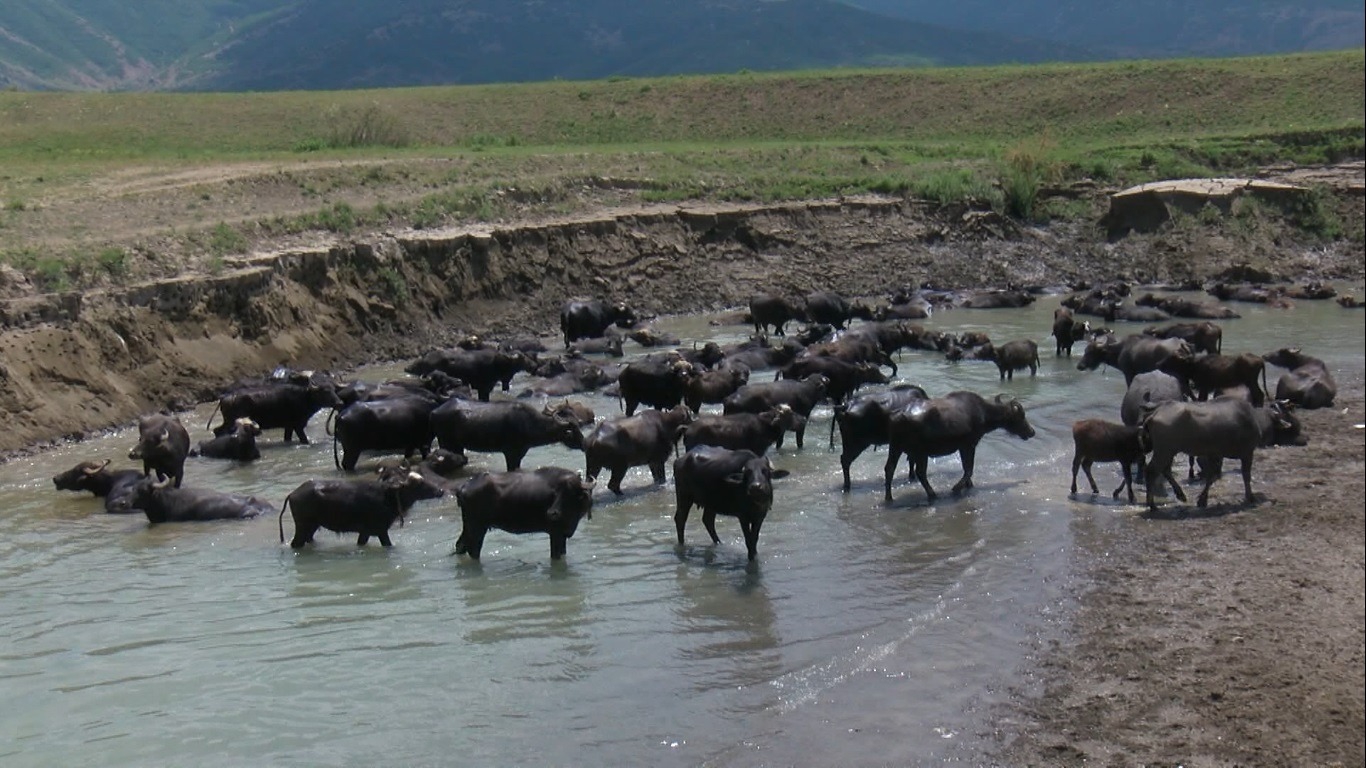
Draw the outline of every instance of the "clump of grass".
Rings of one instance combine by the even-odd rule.
[[[215,256],[221,256],[231,253],[243,253],[248,247],[248,241],[244,235],[225,223],[219,223],[209,232],[207,248]]]
[[[1054,158],[1055,144],[1046,133],[1037,137],[1022,141],[1007,149],[1003,156],[999,171],[999,178],[1005,209],[1010,216],[1029,221],[1035,217],[1040,188],[1046,183],[1057,181],[1061,175],[1061,164]]]
[[[122,248],[110,247],[102,250],[95,256],[95,261],[99,268],[112,277],[119,278],[124,277],[128,271],[128,261],[126,252]]]
[[[400,271],[391,266],[385,266],[377,271],[378,285],[382,296],[388,301],[398,307],[406,306],[410,298],[410,292],[406,280]]]
[[[1287,217],[1298,228],[1323,240],[1333,240],[1342,237],[1344,229],[1342,220],[1332,208],[1330,193],[1321,187],[1313,187],[1306,194],[1294,196],[1287,205]]]
[[[328,148],[398,147],[407,146],[411,141],[408,132],[397,118],[376,104],[362,106],[332,106],[325,115],[330,128],[325,143]]]
[[[972,170],[963,168],[957,168],[937,171],[913,178],[908,184],[912,196],[941,204],[947,204],[973,200],[990,200],[994,196],[998,196],[991,186]]]

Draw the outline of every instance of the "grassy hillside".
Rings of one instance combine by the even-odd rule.
[[[313,229],[337,232],[503,219],[534,205],[544,213],[603,203],[592,190],[610,187],[615,201],[799,199],[870,192],[906,194],[944,201],[974,198],[1023,219],[1069,214],[1036,206],[1040,188],[1083,177],[1114,186],[1160,178],[1237,173],[1271,162],[1319,163],[1363,156],[1366,58],[1360,51],[1253,58],[922,70],[833,71],[330,92],[187,94],[0,93],[0,258],[31,273],[44,261],[49,273],[61,272],[60,260],[105,258],[110,249],[172,250],[222,256],[266,238]]]

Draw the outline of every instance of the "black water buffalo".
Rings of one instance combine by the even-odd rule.
[[[621,328],[631,328],[637,323],[638,319],[633,309],[621,302],[610,303],[600,300],[579,301],[571,300],[562,305],[560,313],[560,325],[566,349],[574,341],[584,338],[595,338],[604,336],[608,328],[614,324]]]
[[[229,519],[248,519],[273,511],[273,506],[255,497],[223,493],[209,489],[172,487],[170,478],[159,480],[148,475],[132,485],[128,493],[118,501],[119,509],[109,511],[128,512],[142,511],[150,523],[179,522],[194,522]]]
[[[1054,310],[1054,318],[1051,333],[1055,340],[1055,356],[1064,355],[1070,357],[1072,353],[1072,348],[1075,343],[1085,339],[1090,329],[1089,322],[1077,323],[1073,315],[1072,310],[1066,307],[1060,307]]]
[[[782,378],[790,380],[804,380],[814,375],[819,375],[827,380],[825,395],[834,404],[842,403],[863,384],[886,384],[890,380],[875,363],[862,362],[852,363],[837,358],[817,356],[807,356],[798,358],[783,368],[779,374]]]
[[[542,413],[559,421],[570,422],[582,428],[592,425],[596,419],[596,415],[593,409],[585,403],[578,401],[572,401],[567,398],[557,403],[548,403],[542,408]]]
[[[1261,406],[1265,398],[1265,361],[1259,356],[1248,352],[1237,355],[1204,355],[1192,358],[1176,357],[1164,364],[1163,370],[1185,378],[1188,383],[1188,391],[1200,400],[1207,400],[1215,391],[1240,385],[1247,388],[1253,406]]]
[[[774,328],[775,336],[785,336],[785,325],[788,321],[805,319],[805,309],[802,303],[772,294],[758,294],[749,299],[750,313],[756,334],[766,334],[770,325]]]
[[[913,475],[919,480],[931,501],[938,497],[926,477],[929,457],[959,453],[964,475],[952,489],[955,494],[972,487],[976,448],[983,436],[999,427],[1027,441],[1036,433],[1027,420],[1024,408],[1016,399],[1007,400],[999,395],[992,401],[971,392],[957,391],[944,396],[916,402],[892,415],[889,426],[889,454],[884,470],[885,500],[890,503],[892,499],[891,489],[894,470],[902,455],[906,455]]]
[[[837,329],[843,329],[851,319],[873,320],[873,310],[861,302],[850,302],[837,293],[826,291],[817,291],[806,296],[804,305],[806,318],[809,322],[827,324]]]
[[[406,459],[416,451],[424,458],[428,455],[434,435],[430,416],[440,403],[424,397],[396,397],[384,400],[353,403],[341,411],[335,419],[333,450],[335,466],[349,472],[355,470],[360,454],[366,451],[378,452],[399,451]],[[342,454],[338,458],[338,446]]]
[[[572,352],[580,354],[600,354],[612,357],[624,357],[624,339],[619,336],[591,338],[572,341],[567,348]]]
[[[1173,458],[1180,453],[1185,453],[1200,460],[1204,464],[1213,464],[1225,458],[1240,459],[1245,492],[1244,501],[1249,504],[1255,501],[1251,488],[1251,474],[1254,452],[1263,439],[1254,406],[1240,398],[1224,397],[1204,402],[1169,402],[1158,405],[1144,419],[1142,426],[1152,451],[1146,474],[1148,508],[1155,510],[1154,487],[1165,476],[1179,500],[1185,503],[1186,497],[1171,473]],[[1209,490],[1220,473],[1206,470],[1204,487],[1197,501],[1199,508],[1207,505]]]
[[[1262,356],[1266,362],[1289,370],[1278,381],[1275,398],[1289,402],[1306,409],[1324,408],[1332,405],[1337,391],[1336,383],[1323,360],[1303,354],[1298,348],[1284,348]]]
[[[144,477],[144,473],[136,469],[108,470],[109,460],[101,462],[88,461],[79,463],[71,469],[54,476],[52,480],[57,490],[76,491],[89,491],[96,497],[105,499],[105,512],[138,512],[141,510],[119,504],[119,500],[130,492],[133,485]]]
[[[785,338],[779,347],[769,346],[766,341],[761,342],[752,340],[726,351],[726,356],[718,367],[723,368],[732,368],[743,367],[750,370],[757,370],[781,367],[795,359],[805,351],[804,345],[792,338]]]
[[[750,373],[748,368],[737,366],[701,372],[685,382],[684,404],[696,415],[703,404],[718,404],[748,382]]]
[[[184,473],[184,465],[190,451],[190,439],[187,431],[177,417],[164,414],[152,414],[141,418],[138,425],[139,441],[129,453],[129,458],[142,461],[144,474],[156,473],[159,478],[171,477],[177,489],[181,486]]]
[[[805,419],[786,405],[780,405],[776,409],[757,414],[743,413],[699,417],[678,433],[687,450],[702,444],[738,450],[748,450],[758,455],[764,455],[770,447],[780,440],[785,431],[795,431],[804,424]]]
[[[550,375],[541,381],[535,382],[519,393],[519,397],[539,396],[558,397],[592,391],[611,383],[612,378],[602,366],[572,358],[568,360],[562,359],[538,369],[547,371]]]
[[[1143,334],[1157,338],[1179,338],[1189,343],[1194,351],[1215,354],[1221,353],[1223,332],[1221,326],[1208,321],[1194,323],[1177,323],[1160,327],[1155,326],[1144,329]]]
[[[799,381],[787,380],[746,384],[723,401],[723,413],[760,413],[774,409],[780,405],[786,404],[804,420],[795,432],[795,437],[798,448],[803,447],[806,422],[815,406],[825,397],[830,381],[825,375],[812,374]],[[778,449],[782,447],[783,440],[781,436],[777,443]]]
[[[572,470],[554,467],[545,467],[530,471],[511,471],[503,473],[481,473],[462,486],[456,493],[462,515],[462,529],[455,546],[454,554],[465,554],[478,561],[486,533],[493,528],[516,534],[543,532],[550,535],[551,560],[563,558],[566,553],[568,539],[573,537],[581,518],[591,518],[593,482],[584,480]]]
[[[322,528],[338,533],[358,533],[357,546],[364,546],[373,535],[385,547],[392,546],[388,531],[396,520],[402,524],[405,514],[417,501],[442,497],[445,492],[439,484],[412,470],[404,463],[395,468],[382,469],[376,479],[322,480],[308,480],[292,491],[284,501],[279,514],[280,541],[284,542],[283,517],[287,508],[291,512],[295,530],[290,546],[296,550],[313,541],[317,529]]]
[[[1037,344],[1031,340],[1015,340],[994,348],[994,355],[991,359],[995,362],[999,372],[1001,380],[1013,380],[1013,371],[1028,368],[1031,376],[1035,376],[1040,365]]]
[[[1019,308],[1029,306],[1037,299],[1034,295],[1026,291],[1007,289],[999,289],[997,290],[978,291],[967,295],[959,305],[963,308],[985,309],[1004,308]]]
[[[869,363],[890,368],[894,376],[897,372],[897,366],[888,353],[899,348],[895,346],[890,350],[884,350],[881,339],[876,331],[862,332],[863,328],[845,333],[833,340],[812,345],[792,363],[798,363],[804,359],[815,357],[825,357],[837,359],[849,363]],[[890,329],[887,334],[889,345],[897,344]]]
[[[684,544],[684,528],[691,509],[695,504],[703,510],[703,523],[714,544],[721,543],[714,526],[716,515],[735,517],[740,523],[750,562],[756,559],[759,532],[773,501],[772,480],[788,475],[784,470],[773,470],[768,459],[747,450],[732,450],[711,446],[697,446],[674,461],[677,508],[675,522],[679,546]]]
[[[1123,302],[1118,302],[1105,305],[1100,315],[1108,322],[1122,321],[1127,322],[1160,322],[1172,319],[1170,313],[1156,307],[1133,305]]]
[[[1179,317],[1203,319],[1235,319],[1241,317],[1238,313],[1226,307],[1173,296],[1161,296],[1149,293],[1137,299],[1135,303],[1140,306],[1156,307],[1175,317]]]
[[[1118,499],[1121,492],[1127,487],[1130,504],[1136,501],[1133,485],[1133,471],[1136,464],[1141,466],[1146,452],[1146,437],[1139,427],[1113,423],[1099,419],[1087,419],[1074,422],[1072,429],[1074,444],[1070,493],[1077,494],[1077,469],[1083,469],[1093,494],[1100,493],[1091,469],[1095,462],[1120,462],[1123,472],[1123,481],[1112,493],[1112,498]]]
[[[653,355],[633,361],[622,369],[617,381],[624,412],[627,416],[633,415],[638,405],[643,404],[650,407],[664,409],[671,408],[682,403],[686,394],[688,382],[697,374],[694,366],[673,353],[664,353],[657,356]]]
[[[680,338],[676,335],[651,328],[636,328],[626,334],[629,339],[644,347],[675,346],[682,343]]]
[[[928,399],[927,393],[919,385],[901,384],[887,390],[865,394],[846,404],[835,406],[830,441],[833,448],[835,426],[840,430],[842,451],[840,459],[843,476],[843,491],[848,492],[851,486],[850,469],[853,461],[871,446],[886,445],[890,440],[888,432],[891,415],[920,400]]]
[[[305,431],[308,421],[322,408],[335,408],[341,405],[335,385],[329,382],[319,383],[308,381],[303,383],[285,382],[237,390],[222,396],[214,411],[221,413],[224,421],[219,427],[213,429],[214,436],[220,436],[229,433],[238,418],[250,418],[264,430],[283,428],[285,443],[291,442],[293,436],[297,435],[301,443],[309,443]]]
[[[1186,398],[1185,388],[1182,381],[1174,375],[1161,371],[1149,371],[1135,376],[1128,386],[1121,403],[1120,414],[1122,423],[1127,426],[1136,426],[1141,422],[1145,407],[1150,407],[1165,402],[1180,402]]]
[[[500,385],[503,392],[509,391],[511,381],[518,372],[534,370],[535,366],[531,358],[524,353],[490,348],[469,350],[461,349],[433,350],[404,368],[407,373],[421,376],[437,370],[463,381],[476,391],[481,401],[487,401],[493,389]]]
[[[1089,341],[1077,366],[1078,370],[1093,370],[1106,363],[1122,372],[1128,386],[1138,374],[1163,368],[1171,360],[1189,360],[1194,353],[1189,344],[1179,339],[1160,339],[1133,333],[1121,341],[1110,334]]]
[[[603,468],[611,471],[608,487],[614,494],[622,495],[621,482],[629,468],[635,466],[649,466],[655,484],[662,484],[665,480],[666,464],[676,444],[676,436],[680,428],[692,421],[693,412],[686,407],[680,405],[666,411],[648,410],[634,416],[626,416],[600,423],[583,438],[583,447],[586,463],[585,478],[595,481]]]
[[[577,423],[566,418],[544,414],[528,403],[518,401],[500,401],[488,403],[471,401],[451,400],[432,411],[430,419],[433,432],[441,448],[461,453],[468,451],[503,453],[508,471],[518,469],[522,460],[531,448],[559,442],[572,449],[581,449],[583,444],[582,433]]]
[[[261,454],[255,440],[261,433],[261,427],[249,418],[239,418],[234,423],[234,429],[231,433],[198,442],[197,455],[201,457],[225,459],[240,461],[253,461],[260,458]]]

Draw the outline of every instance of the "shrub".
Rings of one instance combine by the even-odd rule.
[[[397,269],[391,266],[386,266],[377,271],[378,284],[384,298],[396,306],[402,307],[406,305],[410,297],[409,289],[405,278]]]
[[[1014,217],[1027,220],[1034,217],[1040,187],[1045,183],[1056,181],[1060,175],[1060,163],[1053,157],[1054,145],[1048,134],[1019,142],[1005,152],[1001,166],[999,179],[1006,211]]]
[[[100,268],[113,277],[123,277],[128,271],[127,255],[123,249],[111,247],[102,250],[96,257],[96,262]]]
[[[362,108],[343,108],[335,106],[329,109],[326,118],[330,130],[325,144],[331,148],[354,148],[378,146],[398,147],[407,146],[410,142],[407,132],[397,118],[373,104]]]
[[[208,250],[215,255],[220,257],[229,253],[240,253],[245,251],[249,245],[245,236],[225,223],[218,223],[209,234]]]

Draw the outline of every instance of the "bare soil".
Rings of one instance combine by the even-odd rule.
[[[319,233],[255,242],[253,254],[214,261],[184,233],[211,222],[245,221],[318,207],[290,174],[320,170],[239,167],[112,175],[48,196],[5,233],[15,247],[67,249],[99,232],[98,243],[123,244],[134,260],[124,281],[101,278],[81,289],[46,295],[26,273],[0,265],[0,412],[7,420],[0,451],[8,456],[131,422],[139,413],[211,399],[231,378],[261,373],[279,362],[341,370],[360,363],[410,356],[468,331],[506,336],[550,331],[559,302],[572,295],[611,295],[657,313],[738,307],[757,289],[803,292],[822,286],[857,295],[883,295],[888,287],[926,282],[960,288],[1127,279],[1160,283],[1207,279],[1249,269],[1283,280],[1362,280],[1366,265],[1360,240],[1318,241],[1257,220],[1236,228],[1183,219],[1159,232],[1109,243],[1097,224],[1105,196],[1080,192],[1092,209],[1086,220],[1025,227],[987,211],[893,199],[837,200],[770,206],[643,206],[628,189],[586,185],[555,211],[512,200],[506,221],[464,223],[442,232],[365,232],[342,238]],[[1087,541],[1079,565],[1089,574],[1062,642],[1037,653],[1043,695],[1024,694],[999,714],[991,761],[1003,765],[1204,766],[1363,765],[1366,622],[1366,553],[1363,373],[1341,376],[1336,407],[1302,414],[1312,444],[1260,453],[1254,481],[1266,499],[1254,507],[1220,506],[1178,518],[1143,517]],[[355,205],[419,196],[422,184],[333,189],[329,199]],[[1339,214],[1360,232],[1361,164],[1326,174],[1346,189]]]

